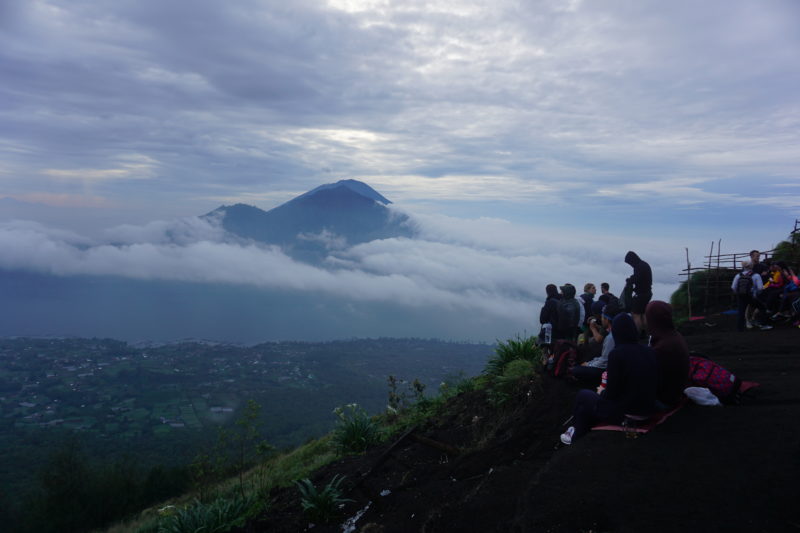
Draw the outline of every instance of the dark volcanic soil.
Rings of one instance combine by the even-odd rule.
[[[376,532],[635,532],[800,532],[800,508],[796,486],[800,478],[800,379],[800,330],[786,326],[769,331],[736,332],[731,316],[713,316],[713,327],[693,322],[682,329],[692,350],[705,354],[744,379],[762,383],[738,405],[721,407],[688,405],[650,433],[630,440],[621,432],[594,431],[569,447],[556,446],[577,388],[561,380],[546,379],[542,389],[524,394],[507,409],[492,409],[481,392],[458,396],[455,414],[360,456],[345,459],[320,470],[312,480],[321,487],[336,474],[346,475],[346,496],[356,501],[345,506],[342,517],[335,525],[315,525],[311,532],[343,531],[342,522],[370,504],[351,531]],[[246,527],[248,531],[295,532],[307,530],[295,488],[276,491],[271,512]],[[456,454],[414,439],[417,435],[466,451]]]

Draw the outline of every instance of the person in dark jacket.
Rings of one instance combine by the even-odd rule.
[[[582,390],[577,393],[573,415],[573,423],[561,437],[562,443],[569,445],[575,439],[587,433],[594,424],[600,422],[615,424],[621,423],[626,414],[645,416],[656,412],[656,396],[658,384],[658,374],[656,356],[652,348],[638,344],[638,332],[632,317],[626,313],[621,313],[612,320],[612,333],[615,345],[608,358],[607,375],[607,387],[600,393],[588,390]]]
[[[633,289],[633,296],[630,310],[637,328],[641,332],[646,326],[644,314],[646,307],[652,297],[652,271],[650,265],[644,261],[633,251],[628,251],[623,261],[633,267],[633,275],[625,281],[631,284]]]
[[[657,398],[665,408],[671,408],[677,405],[683,397],[683,391],[688,386],[689,362],[689,348],[683,336],[675,329],[672,316],[672,308],[668,303],[661,301],[651,301],[648,305],[645,312],[648,329],[651,335],[650,344],[655,353],[658,366],[658,381]]]
[[[539,344],[549,344],[552,339],[553,330],[557,329],[558,319],[557,307],[560,297],[557,286],[549,283],[546,287],[546,300],[540,312],[540,324],[542,325],[541,332],[539,336]],[[545,333],[545,325],[549,324],[549,333]]]
[[[586,283],[584,287],[584,291],[582,295],[581,293],[580,299],[583,304],[585,314],[585,318],[587,321],[592,314],[592,304],[595,303],[594,298],[596,292],[596,288],[594,284],[590,283]]]
[[[614,294],[610,292],[610,286],[607,282],[601,283],[601,295],[597,299],[607,305],[612,299],[618,298]]]
[[[566,282],[561,288],[560,299],[557,303],[557,324],[553,329],[553,338],[556,340],[564,339],[566,340],[575,341],[579,333],[579,329],[585,318],[585,311],[581,301],[576,298],[576,288],[571,284]]]

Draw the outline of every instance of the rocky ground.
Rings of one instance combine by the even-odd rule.
[[[762,383],[737,406],[703,407],[689,404],[650,433],[631,440],[622,432],[594,431],[568,448],[557,444],[577,388],[562,380],[546,378],[541,389],[525,391],[505,409],[492,409],[481,391],[460,395],[450,415],[394,439],[364,455],[345,459],[320,470],[312,480],[320,487],[337,474],[345,475],[345,496],[355,501],[346,505],[337,524],[315,525],[310,531],[413,532],[419,531],[532,532],[783,532],[800,531],[800,509],[797,486],[800,475],[800,330],[784,324],[771,331],[735,332],[734,317],[720,314],[682,328],[692,350],[705,354],[744,379]],[[297,489],[276,490],[271,511],[248,525],[245,531],[296,532],[310,528],[302,514]],[[344,530],[341,522],[366,508],[353,528]]]

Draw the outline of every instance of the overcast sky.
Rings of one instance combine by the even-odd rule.
[[[206,213],[221,204],[243,202],[268,209],[318,185],[348,178],[363,180],[394,202],[397,208],[435,222],[427,231],[470,227],[483,236],[511,226],[530,257],[539,242],[576,244],[591,243],[621,258],[628,249],[662,250],[670,269],[685,259],[683,246],[690,246],[696,264],[711,240],[722,239],[725,251],[769,247],[787,236],[800,212],[800,3],[793,1],[499,1],[378,0],[278,1],[1,0],[0,17],[0,220],[31,218],[51,228],[35,230],[51,239],[56,226],[98,236],[101,230],[124,224],[153,229],[147,222]],[[363,256],[375,250],[352,251],[360,272],[385,269]],[[440,237],[437,242],[464,244],[455,237]],[[27,226],[13,222],[14,239]],[[30,264],[23,255],[3,261]]]

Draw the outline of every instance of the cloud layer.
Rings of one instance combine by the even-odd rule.
[[[374,241],[332,252],[323,268],[293,261],[278,248],[240,240],[224,232],[214,220],[195,218],[156,222],[141,227],[123,226],[108,231],[103,242],[29,222],[0,223],[0,270],[29,271],[58,276],[110,276],[129,279],[216,284],[294,292],[309,298],[334,298],[343,302],[370,302],[461,316],[470,313],[508,322],[512,327],[534,329],[546,284],[570,282],[581,288],[585,282],[610,282],[617,293],[631,269],[622,262],[626,249],[613,239],[584,243],[560,236],[551,236],[501,220],[484,219],[468,220],[422,215],[416,217],[420,239],[399,238]],[[681,265],[670,259],[676,254],[645,245],[636,250],[653,265],[656,275],[655,297],[667,299],[675,286]],[[461,338],[469,338],[470,332],[463,329]]]

